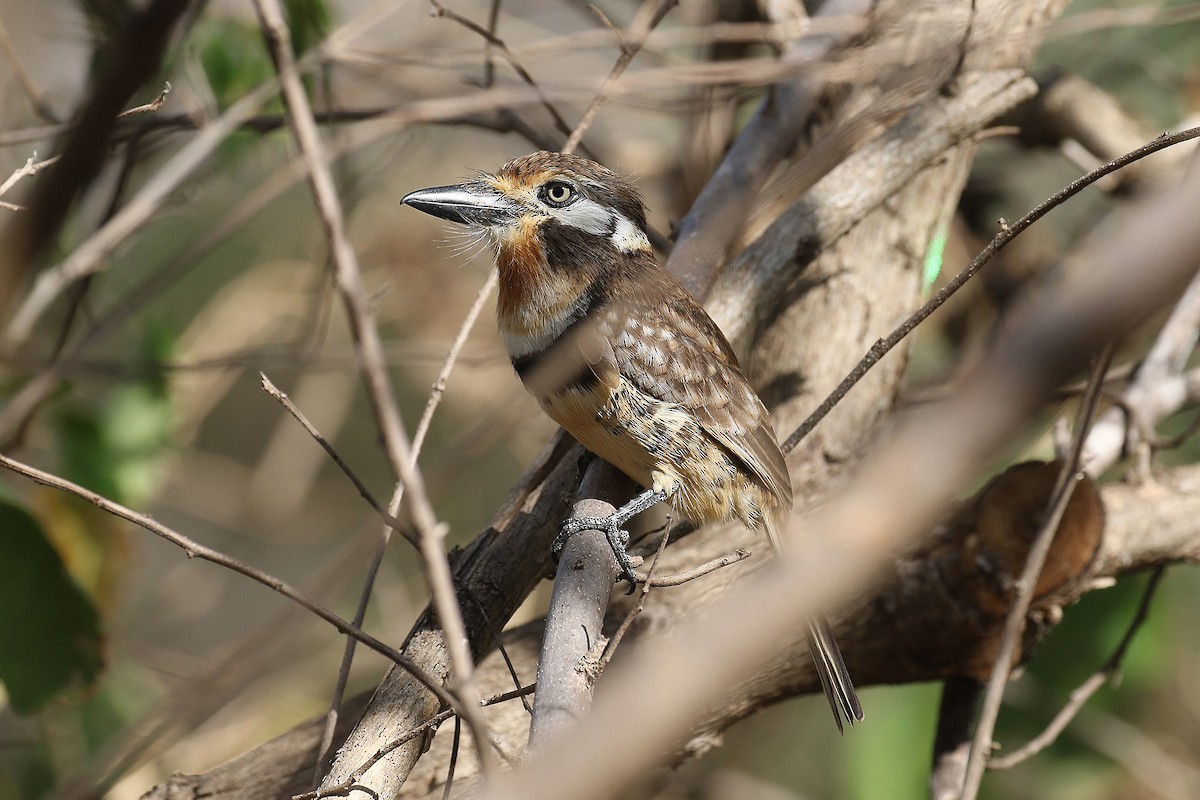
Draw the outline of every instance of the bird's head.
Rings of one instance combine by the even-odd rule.
[[[594,162],[578,156],[543,151],[513,159],[493,174],[480,173],[476,179],[459,184],[418,190],[406,195],[401,202],[431,215],[488,231],[503,259],[505,251],[534,251],[545,260],[578,262],[583,252],[593,259],[599,250],[611,249],[621,253],[650,252],[643,202],[631,182]]]

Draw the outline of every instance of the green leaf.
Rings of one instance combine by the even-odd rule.
[[[5,686],[11,707],[17,714],[30,715],[68,688],[85,688],[95,681],[103,666],[103,640],[99,627],[99,617],[89,599],[69,575],[57,551],[52,547],[36,518],[7,498],[0,497],[0,680]]]
[[[115,387],[104,403],[98,408],[80,406],[61,409],[56,417],[60,448],[66,477],[125,505],[141,505],[152,497],[162,476],[161,461],[171,445],[173,418],[168,384],[154,366],[169,357],[174,340],[160,332],[150,331],[144,344],[146,364],[149,368],[145,376]]]
[[[225,107],[271,77],[275,73],[264,47],[261,34],[257,27],[237,20],[220,18],[202,20],[197,26],[193,39],[197,43],[198,53],[206,75],[220,106]]]
[[[330,14],[324,0],[285,0],[285,6],[294,53],[299,56],[311,47],[324,39],[330,26]]]

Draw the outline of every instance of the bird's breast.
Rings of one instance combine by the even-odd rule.
[[[570,271],[550,269],[537,230],[537,219],[528,216],[523,218],[499,240],[497,263],[499,278],[497,313],[498,326],[510,356],[515,359],[547,350],[586,309],[589,281]]]

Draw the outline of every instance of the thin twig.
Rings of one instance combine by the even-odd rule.
[[[18,182],[23,178],[35,175],[40,171],[58,161],[60,156],[56,155],[42,161],[37,161],[37,155],[35,151],[24,165],[13,172],[0,187],[0,196],[4,195]]]
[[[169,81],[165,81],[164,86],[159,95],[152,101],[148,103],[128,109],[117,115],[118,119],[134,115],[146,113],[156,113],[161,108],[172,89],[172,87]]]
[[[656,588],[664,588],[675,587],[707,575],[718,570],[748,558],[753,553],[743,548],[739,548],[733,552],[680,572],[661,576],[653,576],[635,571],[635,575],[639,581]]]
[[[498,650],[515,686],[519,691],[522,685],[515,665],[502,639],[502,633],[493,623],[486,609],[473,592],[464,587],[464,593],[475,606],[479,612],[496,644]],[[521,702],[527,713],[532,714],[532,707],[525,695],[520,695]]]
[[[658,0],[658,4],[643,22],[652,0],[646,0],[636,13],[634,23],[631,27],[632,38],[628,39],[622,38],[620,42],[621,52],[612,68],[576,126],[570,132],[567,140],[560,150],[564,153],[571,153],[579,146],[583,136],[591,125],[600,107],[607,98],[607,91],[625,71],[633,59],[642,48],[649,34],[673,7],[678,4],[679,0]]]
[[[387,658],[411,674],[445,704],[456,711],[461,709],[461,703],[406,656],[358,628],[323,606],[311,600],[284,581],[215,549],[203,545],[155,520],[70,481],[38,469],[0,453],[0,465],[25,476],[42,485],[70,493],[113,515],[131,522],[183,549],[189,558],[200,558],[243,575],[275,591],[329,623],[344,635],[351,636]]]
[[[443,789],[442,800],[449,800],[454,781],[461,739],[461,719],[455,716],[453,734],[449,761],[446,779]]]
[[[961,800],[975,800],[992,745],[992,738],[1004,692],[1022,636],[1028,611],[1044,564],[1080,473],[1080,460],[1084,444],[1101,395],[1104,376],[1111,361],[1113,347],[1110,342],[1095,358],[1089,379],[1089,386],[1082,399],[1073,434],[1070,453],[1063,463],[1044,519],[1027,555],[1022,573],[1016,584],[1016,593],[1007,617],[991,674],[987,683],[968,758]]]
[[[290,35],[279,0],[254,0],[260,25],[274,64],[293,133],[306,160],[313,196],[327,237],[337,282],[361,360],[361,370],[393,471],[406,488],[407,499],[420,535],[420,550],[453,667],[452,683],[478,750],[485,775],[493,768],[486,723],[478,712],[473,680],[473,664],[443,542],[447,528],[438,522],[412,458],[410,446],[388,377],[380,340],[363,286],[356,255],[346,234],[341,207],[316,123],[292,51]]]
[[[1125,634],[1115,650],[1102,667],[1070,694],[1069,700],[1042,732],[1021,747],[1004,757],[989,759],[987,769],[1009,769],[1034,756],[1052,744],[1093,695],[1117,673],[1136,634],[1146,619],[1153,599],[1166,567],[1161,565],[1152,572],[1134,616]]]
[[[1075,180],[1011,225],[1001,220],[1001,228],[991,241],[969,264],[917,311],[886,337],[877,341],[854,368],[818,407],[782,444],[784,454],[791,452],[866,374],[869,370],[967,282],[997,253],[1031,225],[1051,210],[1103,177],[1162,149],[1200,137],[1200,126],[1170,135],[1163,135],[1141,147]]]
[[[472,305],[468,311],[451,346],[448,351],[443,364],[431,388],[429,397],[417,426],[413,440],[413,454],[419,454],[433,416],[444,395],[449,376],[453,369],[464,346],[488,299],[498,283],[498,272],[493,269],[479,291]]]
[[[433,10],[431,14],[436,17],[450,19],[477,34],[497,50],[514,71],[535,93],[541,106],[548,112],[558,130],[565,135],[570,135],[571,129],[537,82],[512,52],[504,41],[492,31],[442,5],[436,0],[430,0]]]
[[[365,485],[345,462],[337,451],[286,394],[275,386],[261,370],[259,374],[263,390],[283,406],[286,411],[295,419],[329,456],[334,463],[352,483],[360,495],[383,520],[390,530],[396,530],[407,540],[415,546],[419,546],[419,536],[382,506]]]
[[[41,92],[33,81],[20,58],[12,42],[6,27],[0,18],[0,50],[3,50],[11,65],[21,87],[29,100],[36,114],[49,123],[59,123],[58,117],[45,101]]]
[[[667,545],[668,537],[664,535],[661,540],[647,571],[645,580],[641,582],[638,601],[625,617],[621,624],[607,643],[597,663],[597,675],[606,669],[619,645],[637,617],[643,611],[646,599],[653,586],[654,574],[660,559]],[[666,524],[669,531],[670,525],[669,517]]]
[[[492,44],[488,41],[485,48],[484,65],[482,84],[484,88],[492,86],[494,82],[495,65],[492,55]],[[487,30],[495,36],[497,29],[501,0],[492,0],[488,15]]]

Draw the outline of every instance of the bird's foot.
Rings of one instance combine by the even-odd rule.
[[[559,553],[571,536],[586,530],[593,530],[604,533],[620,569],[617,580],[626,580],[629,584],[629,595],[635,591],[637,580],[630,557],[626,550],[629,539],[629,533],[620,527],[622,521],[617,513],[606,517],[581,517],[569,519],[564,522],[552,545],[553,553]]]

